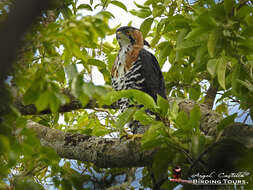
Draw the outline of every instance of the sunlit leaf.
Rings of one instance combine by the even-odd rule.
[[[144,20],[140,27],[141,32],[142,30],[143,36],[145,38],[150,30],[152,24],[154,19],[152,18],[148,18]]]
[[[100,125],[95,125],[92,131],[92,134],[90,135],[99,136],[103,136],[107,134],[108,134],[109,130],[107,130],[104,126]]]
[[[141,140],[142,145],[142,149],[149,149],[160,146],[162,144],[163,140],[160,138],[158,138],[160,134],[159,133],[160,130],[164,127],[163,123],[159,122],[158,124],[152,125],[149,127],[148,131],[145,132],[142,138],[142,142]]]
[[[176,119],[175,120],[175,127],[179,129],[181,128],[182,129],[187,128],[188,122],[189,121],[188,117],[186,113],[182,111],[181,113],[180,111]]]
[[[154,100],[151,96],[144,92],[138,90],[132,89],[128,90],[114,91],[108,93],[102,98],[102,102],[99,103],[103,104],[110,105],[118,100],[122,98],[127,98],[131,100],[135,100],[138,104],[144,105],[147,108],[153,108],[157,107],[157,106]]]
[[[199,106],[195,105],[193,109],[191,110],[190,114],[189,123],[189,127],[194,128],[195,128],[196,131],[199,130],[200,121],[201,117],[201,114]]]
[[[127,12],[127,8],[122,2],[113,0],[114,1],[110,1],[110,3],[117,6],[121,8]]]
[[[212,75],[210,76],[214,77],[216,73],[216,71],[218,60],[216,59],[210,59],[207,64],[207,71]]]
[[[131,108],[130,108],[125,111],[119,115],[117,120],[116,122],[116,126],[118,129],[122,129],[124,126],[126,124],[131,120],[136,110],[136,109],[137,108],[133,107]]]
[[[226,72],[227,62],[225,57],[221,57],[218,59],[217,66],[217,73],[218,81],[220,85],[223,89],[226,89],[225,84],[225,76]]]
[[[102,11],[97,14],[102,15],[108,18],[115,18],[115,17],[111,12],[107,11]]]
[[[46,91],[42,93],[36,101],[35,104],[38,111],[40,111],[44,110],[48,107],[50,98],[50,93],[47,91]]]
[[[57,112],[60,105],[60,101],[54,93],[50,93],[49,104],[50,110],[53,112]]]
[[[91,11],[93,11],[92,7],[90,5],[86,4],[81,4],[76,8],[79,9],[83,9]]]
[[[208,52],[210,56],[210,57],[214,57],[217,44],[218,38],[219,38],[219,34],[218,30],[214,29],[216,30],[212,30],[209,35],[208,40],[207,46]]]
[[[96,59],[88,59],[88,64],[100,67],[101,68],[106,68],[106,66],[104,62],[100,60]]]
[[[159,107],[161,111],[162,116],[166,116],[169,110],[169,105],[170,107],[168,100],[165,99],[159,95],[157,97],[157,104]]]
[[[238,80],[240,76],[241,70],[239,65],[235,66],[235,67],[232,73],[232,80],[231,82],[232,86],[232,90],[234,94],[240,93],[239,92],[239,88],[238,90],[239,86],[239,82],[236,80]]]
[[[206,29],[201,27],[196,27],[198,28],[193,28],[185,37],[185,39],[193,39],[203,34],[206,34],[207,32],[207,30]]]
[[[183,45],[182,46],[184,39],[184,38],[187,32],[187,29],[182,29],[178,35],[177,39],[176,48],[176,61],[179,61],[181,58],[183,54],[179,51]]]
[[[141,110],[137,110],[133,116],[133,119],[138,121],[143,125],[149,125],[154,121],[154,117],[153,119],[149,114],[148,116],[144,109],[139,109]]]
[[[152,14],[154,18],[157,17],[161,16],[163,13],[165,9],[166,8],[162,5],[158,5],[154,4],[156,6],[153,6],[153,9]]]
[[[71,64],[70,64],[65,67],[65,71],[67,75],[68,80],[70,81],[74,80],[72,79],[77,76],[78,72],[76,66],[77,65]]]
[[[141,18],[146,18],[152,14],[151,10],[146,8],[145,9],[137,10],[130,10],[130,13]]]
[[[173,120],[175,120],[176,119],[178,115],[179,107],[177,103],[178,102],[172,102],[174,103],[170,103],[169,113],[169,117]]]

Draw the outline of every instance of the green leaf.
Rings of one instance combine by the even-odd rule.
[[[92,83],[83,83],[83,87],[82,85],[83,91],[90,99],[94,98],[94,96],[96,88]]]
[[[236,95],[237,93],[241,93],[239,91],[239,84],[238,80],[240,77],[241,70],[240,69],[240,65],[237,64],[233,69],[232,74],[232,82],[231,80],[232,88],[232,93]]]
[[[37,100],[36,99],[35,105],[38,111],[40,111],[44,110],[48,107],[50,98],[50,93],[47,91],[46,91],[42,93]]]
[[[62,13],[65,19],[67,19],[71,17],[72,16],[72,12],[70,8],[66,6],[64,6],[61,10]]]
[[[81,102],[83,107],[84,106],[88,104],[87,103],[89,102],[89,97],[85,94],[82,92],[83,93],[79,94],[78,98]]]
[[[144,8],[146,9],[141,9],[137,11],[138,10],[130,10],[130,13],[136,16],[141,18],[145,18],[149,17],[152,13],[150,9],[148,8]]]
[[[155,176],[156,179],[161,179],[161,177],[165,174],[163,173],[167,173],[169,164],[173,158],[173,156],[174,156],[171,148],[160,148],[156,153],[154,157],[154,159],[152,163],[152,172]]]
[[[218,60],[216,59],[210,59],[207,64],[207,71],[210,73],[212,77],[215,77],[217,65]]]
[[[119,129],[123,129],[124,125],[130,121],[131,121],[134,114],[136,110],[136,108],[134,107],[132,107],[128,109],[119,115],[115,125],[116,125],[116,128]]]
[[[225,84],[225,80],[226,68],[227,64],[226,59],[224,56],[222,56],[218,59],[217,68],[217,73],[218,81],[220,85],[223,89],[226,89]]]
[[[159,107],[161,111],[162,115],[162,116],[166,116],[169,110],[169,104],[168,100],[165,99],[159,95],[157,97],[157,104]]]
[[[10,151],[11,148],[9,139],[5,136],[4,135],[0,135],[0,153],[3,153],[3,151]]]
[[[151,149],[157,147],[158,147],[163,143],[163,139],[159,138],[160,134],[160,129],[161,131],[163,127],[164,129],[164,126],[162,122],[160,122],[154,125],[151,125],[148,130],[148,131],[145,132],[142,138],[141,142],[142,146],[141,144],[142,149],[147,150],[147,149]]]
[[[78,75],[78,71],[77,70],[76,65],[72,64],[70,64],[65,67],[65,71],[67,75],[68,80],[71,82],[75,76],[76,77]]]
[[[178,14],[174,16],[170,16],[163,22],[165,22],[164,25],[165,23],[164,33],[177,30],[184,29],[188,28],[189,23],[190,21],[184,17],[185,16],[179,15]]]
[[[99,136],[103,136],[107,134],[108,134],[109,130],[107,130],[104,126],[100,125],[96,124],[98,125],[95,125],[92,131],[92,134],[90,135]]]
[[[184,50],[190,48],[196,47],[201,45],[201,41],[198,40],[200,39],[195,39],[197,40],[186,40],[180,43],[180,45],[179,45],[174,49],[177,51]]]
[[[83,89],[82,87],[84,82],[83,81],[83,76],[81,75],[77,75],[79,76],[74,77],[72,82],[71,85],[71,92],[74,96],[78,98],[83,91],[82,89]]]
[[[173,103],[170,103],[169,114],[169,118],[172,120],[176,120],[176,119],[178,115],[179,107],[177,103],[177,102],[174,101]]]
[[[189,120],[187,114],[185,112],[181,111],[181,113],[180,111],[175,121],[175,127],[179,129],[183,129],[187,128],[188,122]]]
[[[191,137],[191,141],[190,152],[192,156],[193,154],[193,158],[196,159],[203,151],[205,147],[206,141],[206,140],[205,136],[204,136],[200,134],[201,135],[194,135]]]
[[[157,106],[153,98],[148,94],[144,92],[139,90],[131,89],[130,91],[132,94],[133,99],[137,101],[140,104],[145,106],[143,107],[150,108],[156,108]]]
[[[160,60],[159,63],[166,58],[168,57],[166,56],[169,56],[172,49],[172,44],[170,42],[166,41],[164,42],[163,42],[158,45],[158,49],[160,50],[159,59]]]
[[[104,96],[102,98],[100,101],[100,104],[110,105],[115,102],[121,98],[128,98],[128,99],[137,101],[138,104],[144,105],[144,107],[149,108],[156,108],[157,106],[154,100],[151,96],[146,93],[145,92],[133,89],[128,89],[130,90],[113,91],[108,93]]]
[[[152,24],[154,19],[152,18],[148,18],[144,20],[140,27],[140,29],[142,33],[144,38],[145,38],[150,30]]]
[[[40,95],[41,87],[41,81],[39,80],[35,80],[25,93],[24,96],[24,102],[27,106],[27,104],[31,104],[35,102],[33,101],[36,101]]]
[[[195,131],[199,131],[200,122],[201,118],[201,114],[200,109],[198,105],[195,105],[193,109],[192,109],[190,113],[189,126],[192,130],[193,128],[197,130]]]
[[[134,1],[134,3],[136,6],[137,7],[141,9],[146,9],[150,7],[144,4],[144,6],[139,4]]]
[[[198,28],[194,28],[186,35],[185,39],[192,39],[197,37],[197,38],[203,34],[206,34],[207,30],[207,29],[200,27],[196,27]]]
[[[115,18],[115,17],[111,12],[107,11],[102,11],[97,14],[99,15],[103,15],[105,17],[110,19],[111,18]]]
[[[101,68],[105,69],[106,67],[105,63],[103,61],[96,59],[88,59],[88,64],[99,67],[100,68]]]
[[[215,110],[217,112],[222,115],[224,115],[222,114],[228,115],[228,105],[226,103],[222,103],[216,107]]]
[[[147,114],[144,109],[139,109],[141,110],[137,110],[133,116],[133,119],[138,121],[143,125],[150,125],[154,120],[151,116],[147,115]]]
[[[165,9],[166,8],[162,5],[153,4],[153,9],[152,14],[154,18],[156,17],[160,17],[163,13]]]
[[[114,1],[109,2],[112,4],[121,8],[127,12],[127,7],[121,2],[113,0]]]
[[[233,0],[224,0],[224,8],[225,10],[227,15],[231,15],[233,12],[232,13],[234,6],[235,8],[234,4],[235,6],[235,1]]]
[[[211,15],[209,9],[204,9],[204,12],[202,14],[198,15],[198,16],[195,21],[196,21],[196,24],[197,22],[199,26],[207,31],[211,30],[216,27],[217,27],[218,24],[217,24],[215,19],[212,14]]]
[[[210,56],[210,57],[214,57],[215,56],[215,52],[217,44],[219,37],[219,32],[216,28],[215,30],[212,30],[209,34],[207,46],[208,52]]]
[[[50,94],[49,103],[50,110],[54,113],[58,111],[60,105],[60,101],[55,94],[51,92]]]
[[[187,32],[187,28],[186,30],[185,28],[181,30],[177,38],[176,47],[176,61],[179,61],[181,59],[183,55],[180,51],[183,46],[182,43],[183,45],[184,38]]]
[[[83,9],[91,11],[93,11],[92,7],[90,5],[86,4],[80,4],[77,9]]]
[[[233,114],[229,116],[228,116],[221,121],[218,125],[217,127],[218,131],[224,130],[227,126],[234,122],[234,120],[237,116],[237,113],[235,113]]]
[[[197,101],[201,94],[201,89],[199,85],[198,85],[196,86],[195,86],[189,89],[189,95],[190,99],[195,100],[193,101]]]
[[[67,190],[72,189],[72,185],[70,180],[63,179],[61,182],[61,184],[62,190]]]
[[[161,38],[161,34],[157,32],[154,37],[151,41],[151,44],[150,42],[151,47],[153,47],[158,43]]]
[[[248,80],[244,81],[238,79],[237,81],[244,86],[251,92],[253,92],[253,84],[249,81]]]

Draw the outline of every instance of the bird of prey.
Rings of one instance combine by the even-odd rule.
[[[143,45],[151,46],[143,38],[142,32],[138,29],[133,27],[128,26],[124,26],[117,29],[116,34],[116,38],[119,44],[120,48],[112,69],[111,75],[112,79],[112,86],[115,90],[120,91],[118,90],[137,89],[143,91],[149,94],[156,102],[157,94],[166,99],[165,85],[163,76],[158,62],[154,55],[145,49]],[[120,107],[121,112],[130,107],[128,99],[123,98],[118,101],[119,109]]]

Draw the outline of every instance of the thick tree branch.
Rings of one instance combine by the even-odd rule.
[[[70,112],[75,110],[84,109],[91,109],[98,108],[98,106],[96,102],[96,100],[90,100],[88,104],[84,106],[82,104],[79,100],[72,100],[71,102],[60,106],[58,112],[61,113]],[[33,104],[25,105],[20,101],[15,101],[15,103],[14,103],[16,107],[20,112],[23,115],[35,115],[48,114],[52,113],[50,109],[47,109],[40,112],[38,112],[35,105]],[[116,106],[114,105],[108,106],[106,105],[102,107],[106,109],[116,109]]]
[[[61,113],[69,112],[80,109],[92,109],[97,108],[99,107],[95,99],[89,101],[84,107],[81,102],[72,96],[68,90],[64,89],[63,91],[62,89],[62,93],[68,97],[69,97],[70,101],[69,103],[65,104],[60,106],[58,112]],[[35,105],[33,104],[25,105],[23,102],[23,98],[21,97],[16,97],[14,104],[19,111],[22,115],[35,115],[48,114],[52,113],[50,109],[48,109],[38,112]],[[117,109],[117,106],[114,104],[109,106],[108,105],[104,105],[103,108],[108,109]],[[15,91],[15,87],[11,90]]]
[[[210,110],[208,106],[204,104],[199,104],[191,100],[189,100],[177,98],[168,97],[168,101],[171,102],[177,102],[181,111],[185,111],[188,115],[196,104],[200,107],[201,115],[202,115],[200,123],[200,129],[207,135],[208,135],[212,136],[216,134],[216,128],[217,126],[223,118],[221,115],[216,112],[212,110]],[[70,103],[60,106],[59,111],[60,113],[65,112],[71,111],[79,109],[93,109],[97,107],[98,107],[96,100],[90,100],[90,101],[86,106],[82,106],[81,102],[75,99],[69,95],[72,100]],[[51,111],[49,110],[45,110],[41,112],[37,112],[35,105],[26,105],[28,106],[23,105],[21,100],[16,100],[15,103],[16,106],[22,115],[27,115],[44,114],[51,113]],[[241,134],[241,136],[246,136],[244,135],[250,134],[251,136],[253,129],[253,127],[249,128],[245,125],[237,124],[232,127],[229,127],[223,132],[231,135],[232,134]],[[112,105],[110,106],[103,106],[103,108],[117,109],[117,105]]]
[[[136,167],[149,166],[152,162],[155,151],[141,151],[141,143],[140,139],[130,140],[124,141],[118,138],[107,138],[84,135],[80,134],[66,133],[59,130],[49,128],[36,123],[29,120],[27,127],[35,131],[42,145],[50,147],[54,149],[60,157],[65,158],[91,162],[100,167],[110,168],[117,167]],[[248,148],[253,148],[253,127],[237,123],[235,123],[227,127],[223,134],[222,139],[230,139],[238,141],[243,144]],[[208,120],[205,124],[203,125],[208,125]],[[211,119],[211,125],[214,123]],[[182,102],[179,104],[182,106]]]
[[[28,121],[27,127],[34,130],[39,138],[42,145],[50,147],[54,149],[60,157],[65,158],[91,162],[98,166],[103,168],[126,167],[140,167],[150,165],[153,157],[154,151],[141,151],[140,143],[140,139],[131,140],[123,141],[118,138],[109,138],[97,137],[79,134],[66,133],[59,130],[49,128],[34,122]]]

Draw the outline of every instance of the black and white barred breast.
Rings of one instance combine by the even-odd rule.
[[[122,55],[120,51],[118,58],[117,56],[116,65],[116,69],[117,75],[113,77],[112,78],[112,86],[115,90],[119,91],[120,90],[135,89],[142,90],[143,88],[143,83],[146,79],[142,76],[140,71],[142,66],[143,66],[140,57],[137,58],[137,59],[132,65],[129,70],[126,70],[124,66],[125,57],[127,54],[125,51]],[[130,107],[129,102],[129,100],[125,98],[121,98],[117,103],[121,111],[122,112],[129,107]],[[123,51],[125,50],[120,50]]]
[[[138,55],[134,62],[130,64],[126,64],[127,56],[131,56],[130,51],[131,53],[131,45],[121,49],[116,59],[113,70],[112,79],[112,87],[116,90],[137,89],[147,93],[156,101],[158,93],[162,97],[166,98],[165,85],[161,70],[159,65],[154,55],[149,52],[143,48],[138,52]],[[128,99],[123,98],[117,102],[121,111],[124,111],[125,109],[130,107]]]

